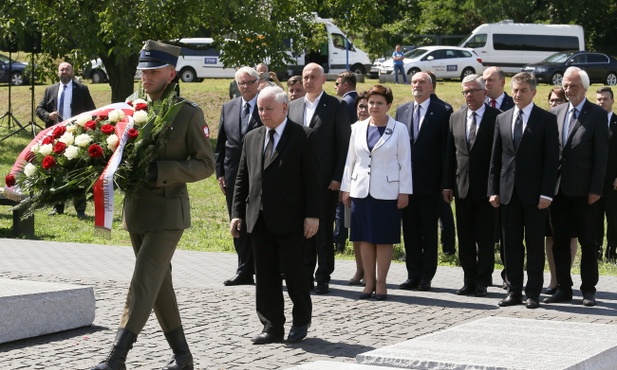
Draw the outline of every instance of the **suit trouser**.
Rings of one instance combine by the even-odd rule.
[[[444,253],[449,252],[455,252],[455,227],[453,214],[452,209],[450,204],[446,202],[442,199],[440,203],[439,216],[440,232],[441,238],[442,250]]]
[[[442,199],[440,194],[428,195],[419,195],[413,194],[410,197],[408,206],[402,210],[402,223],[406,257],[406,266],[409,279],[432,280],[436,272],[438,259],[438,252],[437,248],[438,240],[438,229],[439,203]]]
[[[292,315],[294,326],[302,326],[311,323],[312,305],[309,286],[309,276],[304,267],[304,261],[306,242],[303,232],[283,233],[273,233],[268,230],[261,213],[250,235],[253,241],[255,264],[256,290],[256,308],[258,316],[263,325],[266,332],[283,333],[283,326],[286,320],[284,313],[284,301],[281,274],[284,274],[288,293],[293,303]]]
[[[164,332],[169,332],[181,326],[181,321],[171,275],[171,260],[184,230],[155,230],[140,234],[129,233],[136,257],[135,266],[120,324],[120,328],[125,328],[138,335],[147,321],[153,309],[161,327]]]
[[[607,225],[606,230],[606,238],[607,240],[606,245],[612,247],[617,247],[617,192],[611,187],[605,187],[602,198],[597,201],[596,236],[596,241],[600,250],[603,243],[605,233],[604,222],[604,218],[606,214],[606,221]]]
[[[481,285],[485,287],[491,285],[495,262],[494,253],[494,233],[497,214],[497,209],[491,206],[487,198],[483,198],[476,200],[470,196],[464,199],[458,198],[456,200],[457,229],[459,244],[459,259],[464,272],[464,285],[474,286]]]
[[[310,275],[315,271],[315,279],[317,283],[329,283],[331,275],[334,270],[335,264],[335,255],[333,243],[333,227],[339,192],[326,189],[323,194],[324,204],[322,217],[320,219],[319,228],[316,236],[310,239],[307,244],[306,255],[305,259],[306,267]]]
[[[580,267],[582,284],[580,288],[582,292],[595,294],[596,287],[599,277],[597,255],[598,257],[598,247],[596,241],[596,203],[588,205],[588,196],[566,196],[559,192],[555,197],[550,209],[553,229],[553,252],[555,261],[558,289],[568,292],[572,290],[570,241],[571,237],[577,236],[581,247],[581,262]],[[577,235],[572,235],[574,230]]]
[[[238,263],[236,273],[243,276],[252,276],[254,273],[254,263],[252,243],[247,233],[246,224],[247,223],[243,222],[240,229],[238,238],[233,238],[234,245],[238,258]],[[226,189],[226,194],[227,208],[231,220],[231,212],[233,197],[233,187]]]
[[[500,208],[504,246],[504,255],[506,267],[506,275],[509,293],[522,294],[525,263],[525,251],[527,255],[527,283],[525,287],[526,296],[537,300],[542,290],[545,261],[544,239],[546,220],[548,213],[547,209],[538,209],[537,204],[525,204],[520,201],[515,188],[509,204],[501,204]]]
[[[338,202],[335,213],[335,224],[333,234],[333,242],[336,243],[345,244],[348,237],[348,229],[345,225],[345,208],[344,203]]]

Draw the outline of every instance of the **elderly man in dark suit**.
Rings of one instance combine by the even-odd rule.
[[[397,107],[395,120],[407,124],[410,135],[412,153],[411,157],[412,161],[413,195],[410,196],[409,205],[403,209],[402,222],[406,256],[407,280],[400,285],[400,289],[409,289],[430,290],[432,280],[436,272],[438,259],[437,257],[439,205],[442,201],[441,190],[444,156],[450,113],[443,104],[430,99],[433,89],[431,77],[427,73],[422,72],[414,74],[411,84],[414,101]]]
[[[505,87],[505,73],[501,68],[493,66],[485,69],[482,75],[485,81],[487,92],[486,102],[489,106],[505,111],[514,107],[514,102],[511,96],[510,96],[504,91]]]
[[[543,300],[546,304],[572,300],[572,292],[570,238],[577,235],[581,248],[581,263],[580,267],[582,283],[580,287],[583,297],[583,306],[596,306],[595,293],[599,277],[597,257],[598,253],[595,222],[597,201],[602,197],[608,155],[609,135],[606,111],[586,99],[586,93],[589,86],[589,78],[586,72],[576,67],[569,67],[564,74],[562,82],[569,103],[560,105],[550,110],[556,115],[559,129],[560,155],[560,175],[556,190],[555,200],[551,206],[551,218],[553,229],[553,251],[555,260],[557,281],[557,291],[551,296]]]
[[[449,203],[456,197],[456,217],[459,246],[459,257],[464,273],[463,287],[455,293],[461,295],[473,294],[481,297],[487,295],[487,287],[491,284],[494,267],[494,233],[497,214],[494,208],[488,202],[487,190],[488,176],[494,133],[495,120],[500,111],[485,104],[486,91],[483,78],[478,75],[469,75],[462,80],[462,90],[467,106],[451,115],[444,170],[442,195],[445,201]]]
[[[59,65],[57,74],[61,81],[45,89],[43,98],[39,103],[36,109],[36,114],[41,120],[45,122],[45,127],[47,128],[84,112],[90,111],[95,109],[95,105],[89,91],[87,86],[78,82],[73,79],[74,75],[72,64],[64,62]],[[74,204],[77,215],[80,219],[85,218],[86,201],[85,197],[74,198]],[[56,204],[49,215],[64,214],[64,204]]]
[[[322,189],[320,185],[318,163],[315,159],[317,152],[317,133],[287,118],[288,97],[280,87],[266,87],[261,92],[258,99],[259,112],[264,125],[248,134],[245,140],[235,183],[230,231],[234,237],[238,237],[240,228],[246,227],[253,240],[256,274],[256,307],[259,318],[263,325],[263,331],[252,340],[256,345],[283,341],[285,320],[281,273],[284,275],[289,295],[293,303],[293,325],[287,338],[288,342],[298,342],[305,338],[311,321],[312,309],[309,285],[309,275],[306,271],[304,262],[306,239],[313,237],[318,231],[322,207]]]
[[[257,108],[257,100],[259,77],[258,71],[250,67],[242,67],[236,71],[235,78],[241,95],[224,104],[221,111],[215,154],[216,158],[216,170],[219,186],[226,198],[228,211],[230,218],[232,205],[233,191],[244,138],[249,131],[262,125]],[[235,275],[231,278],[224,281],[224,285],[228,286],[253,284],[254,264],[251,242],[246,233],[246,229],[242,228],[239,232],[239,237],[234,238],[234,245],[238,258],[238,264]]]
[[[521,304],[525,264],[524,257],[527,252],[527,262],[526,307],[532,309],[539,307],[539,296],[542,289],[544,265],[544,234],[548,209],[553,199],[558,167],[559,148],[555,116],[533,104],[537,83],[533,75],[523,72],[512,77],[512,92],[516,107],[501,114],[496,118],[493,148],[489,172],[488,191],[490,203],[496,208],[500,207],[508,290],[508,295],[498,303],[502,307]]]
[[[306,91],[304,98],[292,101],[289,105],[289,119],[312,129],[317,133],[318,151],[316,157],[320,170],[320,178],[322,186],[323,211],[319,231],[314,240],[309,241],[309,247],[307,253],[307,263],[311,276],[316,264],[315,278],[317,285],[314,293],[321,294],[328,294],[330,277],[334,269],[333,227],[336,207],[351,133],[347,104],[328,94],[323,91],[323,85],[326,80],[323,68],[315,63],[310,63],[303,68],[303,85]]]

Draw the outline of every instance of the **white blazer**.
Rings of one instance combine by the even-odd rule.
[[[408,130],[405,124],[388,117],[387,125],[384,133],[370,152],[367,143],[367,134],[370,118],[352,125],[352,131],[341,187],[341,191],[349,192],[351,198],[365,198],[370,194],[374,199],[389,200],[396,200],[399,194],[413,194],[412,177],[411,150]]]

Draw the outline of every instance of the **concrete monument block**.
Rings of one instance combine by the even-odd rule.
[[[95,315],[95,300],[93,288],[75,285],[7,279],[0,279],[0,344],[11,341],[92,325]]]

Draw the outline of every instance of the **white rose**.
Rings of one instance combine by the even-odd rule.
[[[40,149],[40,144],[37,143],[35,144],[30,148],[33,153],[38,153],[38,152]]]
[[[77,125],[81,126],[82,128],[85,124],[85,123],[92,119],[92,118],[90,115],[86,114],[82,114],[77,117],[75,121]]]
[[[134,115],[133,113],[133,118],[136,124],[141,125],[147,122],[148,115],[147,111],[140,110],[142,111],[135,111]]]
[[[78,147],[73,145],[68,145],[64,152],[64,156],[68,159],[70,160],[75,158],[78,155],[79,149]]]
[[[91,143],[92,139],[90,135],[86,134],[79,134],[75,139],[75,144],[80,147],[85,147],[89,145]]]
[[[36,166],[31,163],[28,163],[24,168],[24,174],[28,177],[30,177],[34,175],[37,169]]]
[[[120,109],[115,109],[108,114],[108,119],[113,122],[118,122],[124,118],[124,112]]]
[[[66,130],[66,133],[70,133],[74,132],[77,128],[77,126],[73,124],[70,124],[65,126]]]
[[[74,137],[72,133],[67,131],[57,140],[64,143],[67,145],[72,145],[74,142]]]
[[[44,156],[46,156],[52,153],[53,149],[53,145],[51,144],[43,144],[39,149],[39,153],[43,155]]]
[[[113,135],[108,136],[106,140],[108,147],[113,151],[115,150],[118,144],[119,140],[116,134],[111,134]]]

